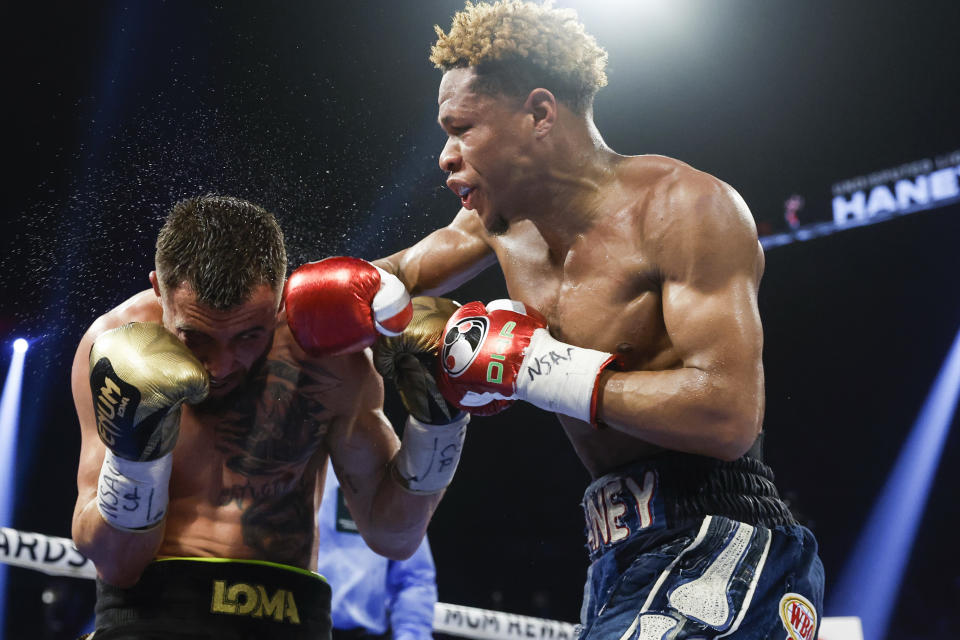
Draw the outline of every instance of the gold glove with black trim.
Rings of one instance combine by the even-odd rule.
[[[438,356],[447,320],[460,306],[456,301],[440,297],[420,296],[412,299],[413,317],[400,336],[379,338],[373,347],[374,365],[383,378],[393,381],[396,385],[402,401],[409,414],[424,423],[437,424],[449,423],[462,413],[460,409],[444,399],[437,386]]]
[[[99,335],[90,351],[90,381],[99,438],[108,447],[101,470],[97,499],[100,512],[109,524],[124,530],[144,530],[159,524],[165,513],[167,502],[167,487],[172,466],[172,453],[179,431],[180,409],[183,402],[196,403],[202,401],[209,392],[209,379],[205,368],[187,347],[159,323],[130,323]]]
[[[447,319],[460,307],[457,303],[445,298],[423,296],[412,298],[413,317],[402,334],[395,337],[380,337],[373,347],[374,363],[378,373],[396,384],[402,401],[410,415],[405,426],[400,449],[392,463],[395,479],[409,491],[423,494],[441,492],[451,481],[458,464],[470,414],[447,402],[437,387],[438,356]]]

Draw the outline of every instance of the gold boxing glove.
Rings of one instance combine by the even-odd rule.
[[[403,403],[409,414],[421,422],[435,424],[448,423],[461,413],[458,408],[446,402],[437,387],[436,377],[438,365],[437,360],[447,319],[461,306],[452,300],[438,297],[421,296],[413,298],[413,316],[403,333],[395,337],[379,337],[373,348],[374,363],[378,372],[386,379],[392,380],[396,385]]]
[[[373,348],[375,366],[380,374],[395,383],[405,407],[410,414],[403,431],[401,446],[391,464],[394,478],[408,491],[420,494],[438,493],[448,486],[458,465],[470,415],[447,402],[437,388],[438,353],[448,319],[460,306],[450,299],[423,296],[412,298],[413,317],[402,334],[395,337],[379,337]]]
[[[182,402],[198,403],[206,397],[209,387],[208,375],[201,363],[178,338],[157,323],[130,323],[99,335],[90,351],[90,378],[99,435],[101,439],[115,454],[128,460],[143,461],[159,458],[172,450],[179,430],[179,410]]]
[[[180,407],[183,402],[196,403],[202,401],[209,392],[209,379],[205,368],[183,343],[158,323],[130,323],[99,335],[90,351],[90,382],[99,437],[107,447],[98,490],[98,506],[106,521],[117,528],[128,530],[141,530],[157,525],[165,513],[173,450],[179,431]]]

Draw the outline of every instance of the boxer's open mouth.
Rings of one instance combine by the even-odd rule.
[[[209,385],[212,390],[216,390],[225,388],[231,386],[237,379],[237,375],[232,374],[222,379],[217,379],[211,378],[209,381]]]
[[[471,200],[470,195],[474,192],[474,188],[468,187],[463,187],[460,192],[460,197],[463,208],[470,210],[474,209],[474,206],[471,205]]]
[[[464,208],[472,210],[474,208],[473,203],[474,198],[470,196],[475,192],[475,188],[460,180],[451,178],[446,181],[447,187],[459,197]]]

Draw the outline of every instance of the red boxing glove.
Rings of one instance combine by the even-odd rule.
[[[493,415],[509,407],[515,401],[514,384],[525,349],[534,330],[547,325],[538,312],[531,310],[536,315],[524,315],[507,310],[495,310],[499,300],[490,303],[489,307],[480,302],[466,303],[451,316],[445,328],[443,343],[439,352],[440,366],[438,386],[446,399],[462,409],[478,415]]]
[[[287,281],[284,291],[287,321],[295,340],[305,351],[314,356],[340,355],[359,351],[374,344],[378,333],[390,336],[399,335],[410,321],[413,311],[408,292],[398,278],[364,260],[350,257],[333,257],[303,265],[294,271]]]
[[[519,302],[508,300],[497,300],[485,305],[476,301],[463,306],[448,320],[440,355],[440,388],[447,399],[465,410],[486,415],[502,410],[513,400],[524,400],[542,408],[595,424],[597,391],[600,372],[616,359],[612,354],[578,347],[555,340],[549,333],[542,315]]]

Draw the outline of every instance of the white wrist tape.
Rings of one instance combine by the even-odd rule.
[[[445,425],[435,425],[422,423],[410,415],[407,420],[401,446],[393,462],[395,476],[406,489],[412,492],[425,494],[436,493],[446,488],[451,481],[458,464],[466,432],[466,427],[470,420],[470,413],[464,413],[453,422]]]
[[[158,459],[144,462],[133,461],[115,456],[111,450],[107,449],[99,478],[97,497],[97,505],[103,519],[114,528],[129,531],[143,531],[159,524],[166,513],[168,501],[168,489],[172,466],[172,452]]]
[[[615,358],[612,354],[573,346],[554,339],[546,329],[541,328],[534,331],[518,374],[516,386],[516,396],[540,408],[570,416],[586,422],[592,422],[595,396],[600,372]]]
[[[396,276],[373,264],[380,274],[381,280],[380,287],[371,304],[374,318],[377,329],[380,333],[390,336],[400,336],[403,330],[395,331],[384,325],[389,323],[389,320],[406,309],[412,303],[409,294],[401,280]]]

